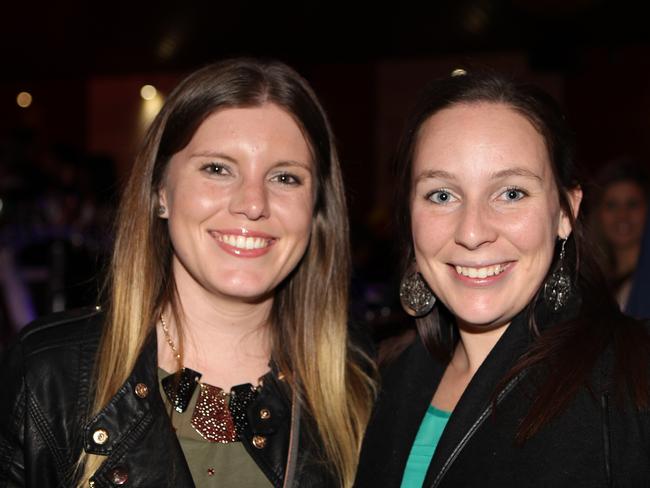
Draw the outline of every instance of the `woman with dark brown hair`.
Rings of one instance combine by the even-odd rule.
[[[478,73],[438,80],[426,89],[408,121],[397,157],[399,234],[403,238],[404,278],[399,292],[404,306],[416,319],[418,335],[393,362],[383,367],[382,390],[364,441],[357,480],[359,487],[541,487],[650,486],[649,339],[645,326],[620,314],[584,238],[580,210],[582,192],[572,149],[572,138],[564,117],[553,100],[534,86],[515,83],[498,75]]]
[[[307,82],[283,63],[239,59],[208,66],[190,75],[175,89],[150,127],[123,195],[119,211],[105,308],[47,317],[27,328],[6,356],[1,371],[4,391],[0,409],[0,487],[11,486],[272,486],[351,486],[362,436],[371,408],[374,388],[365,354],[349,340],[347,321],[347,293],[349,273],[348,227],[344,191],[332,133],[324,112]]]

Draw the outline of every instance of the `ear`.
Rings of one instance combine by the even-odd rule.
[[[168,213],[167,196],[164,187],[160,187],[157,192],[158,198],[158,204],[156,210],[156,215],[160,218],[168,219]]]
[[[581,202],[583,197],[583,193],[581,188],[579,186],[568,191],[567,195],[572,214],[573,220],[577,218],[579,211]],[[558,237],[565,239],[569,237],[572,231],[571,221],[565,211],[561,209],[561,213],[557,231]]]

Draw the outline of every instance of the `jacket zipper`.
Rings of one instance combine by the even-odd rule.
[[[604,468],[606,480],[606,486],[613,487],[611,471],[611,437],[610,432],[609,409],[609,404],[608,393],[604,393],[601,397],[602,427],[603,439],[602,437],[603,444],[604,464]]]

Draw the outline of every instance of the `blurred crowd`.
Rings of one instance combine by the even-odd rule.
[[[105,260],[110,244],[110,224],[117,188],[113,162],[109,158],[87,154],[74,147],[62,144],[43,144],[31,130],[16,130],[0,143],[0,343],[4,343],[28,322],[41,315],[51,312],[96,303]]]

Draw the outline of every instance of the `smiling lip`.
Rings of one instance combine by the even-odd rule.
[[[252,258],[262,256],[269,252],[277,239],[267,234],[261,232],[251,231],[244,229],[226,229],[222,230],[209,232],[221,249],[234,256]]]
[[[508,275],[514,264],[513,260],[499,263],[482,266],[466,266],[458,264],[449,264],[450,271],[454,277],[463,283],[474,286],[488,286],[499,281]]]

